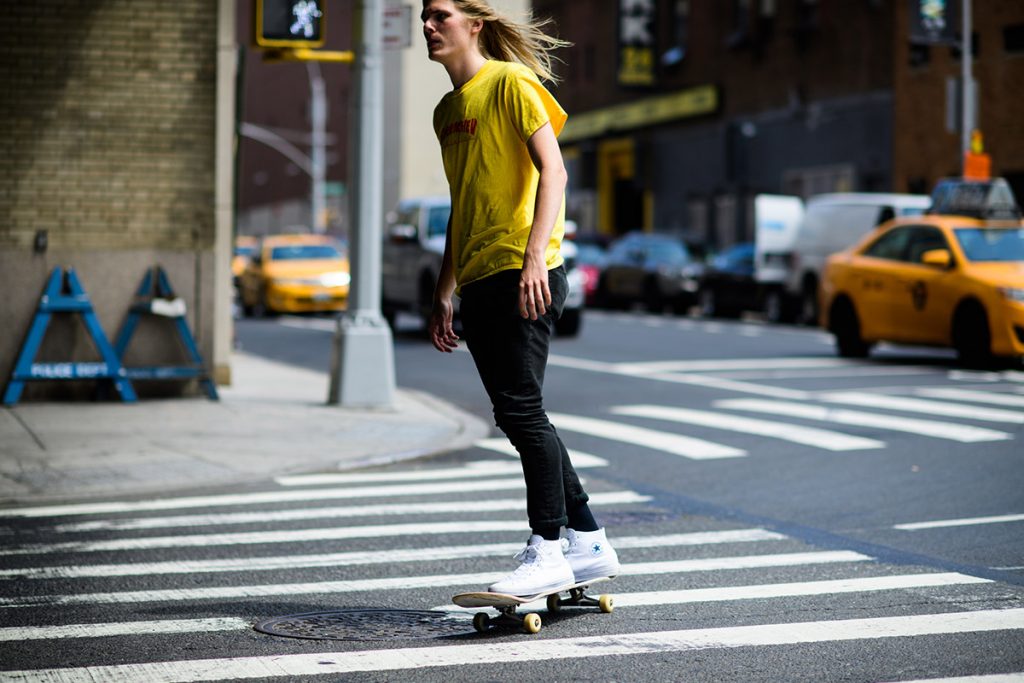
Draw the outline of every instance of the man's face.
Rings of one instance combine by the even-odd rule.
[[[427,42],[428,56],[432,60],[444,63],[448,60],[465,54],[472,48],[474,36],[479,33],[483,22],[470,20],[457,7],[452,0],[430,0],[425,3],[421,14],[424,36]]]

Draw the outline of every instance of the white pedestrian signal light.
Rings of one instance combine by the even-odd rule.
[[[324,41],[324,0],[255,0],[255,29],[257,45],[265,47],[312,48],[323,46]]]

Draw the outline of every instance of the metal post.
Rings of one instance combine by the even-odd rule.
[[[322,234],[326,232],[325,174],[326,170],[326,131],[327,105],[325,87],[319,64],[311,61],[306,63],[311,93],[311,144],[310,163],[311,187],[311,226],[314,233]]]
[[[961,37],[961,64],[962,68],[961,83],[962,107],[961,126],[961,158],[962,164],[966,164],[965,155],[970,149],[971,133],[976,126],[974,107],[974,87],[972,77],[972,25],[971,0],[962,0]]]
[[[351,407],[390,407],[393,401],[394,383],[393,341],[390,329],[380,312],[381,287],[383,151],[383,89],[382,64],[383,0],[359,0],[353,25],[357,58],[352,92],[355,96],[349,141],[355,146],[350,168],[350,258],[352,278],[347,311],[338,320],[334,342],[328,403]]]

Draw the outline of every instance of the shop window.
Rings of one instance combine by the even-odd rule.
[[[928,65],[931,60],[931,50],[929,45],[923,44],[911,44],[909,47],[909,65],[913,68],[922,67]]]

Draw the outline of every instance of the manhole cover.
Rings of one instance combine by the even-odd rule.
[[[467,620],[452,617],[447,612],[433,611],[378,609],[353,609],[284,616],[266,620],[256,625],[254,630],[276,636],[320,640],[370,641],[396,639],[435,638],[474,633]]]

